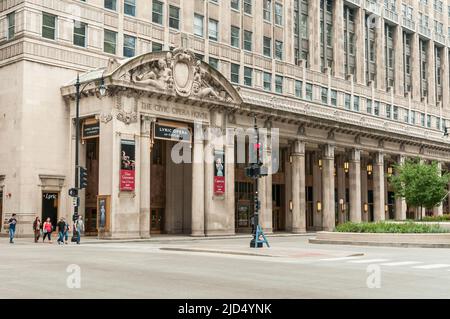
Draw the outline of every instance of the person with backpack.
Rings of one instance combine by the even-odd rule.
[[[57,225],[58,231],[58,238],[57,243],[58,241],[58,245],[64,244],[64,235],[66,228],[66,224],[64,220],[64,218],[60,218],[60,220]]]
[[[34,222],[33,222],[34,240],[36,244],[39,240],[41,233],[41,221],[39,217],[36,217]]]
[[[9,233],[10,243],[12,244],[14,243],[14,239],[16,228],[17,221],[15,212],[13,213],[11,218],[8,221],[9,229]]]
[[[47,237],[49,241],[49,243],[52,243],[51,236],[53,229],[52,222],[51,224],[51,219],[48,217],[44,223],[43,226],[43,242],[45,242],[45,238]]]

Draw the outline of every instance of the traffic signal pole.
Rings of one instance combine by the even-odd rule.
[[[79,118],[79,114],[80,92],[80,86],[79,75],[77,75],[77,80],[75,84],[76,92],[76,113],[75,126],[76,126],[75,143],[75,187],[73,188],[78,189],[79,187],[79,138],[80,131]],[[77,202],[75,206],[74,204],[74,209],[73,220],[75,221],[78,217],[78,208],[79,198],[77,193]]]

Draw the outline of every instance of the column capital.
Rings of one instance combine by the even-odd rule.
[[[351,149],[350,154],[350,161],[355,162],[360,162],[360,158],[361,150],[359,149],[353,148],[355,149]]]
[[[293,142],[292,149],[292,154],[293,156],[297,156],[304,155],[305,153],[305,142],[301,140],[296,140]]]
[[[148,137],[150,137],[152,128],[152,124],[156,121],[156,118],[154,117],[143,115],[141,118],[141,136]]]
[[[323,144],[322,147],[322,154],[324,159],[334,159],[335,153],[335,146],[331,144]]]
[[[376,152],[374,158],[374,164],[377,165],[383,165],[384,163],[384,153],[380,152]]]

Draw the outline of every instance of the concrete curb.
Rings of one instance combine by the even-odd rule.
[[[393,243],[375,242],[353,241],[326,240],[316,239],[309,239],[309,243],[316,244],[321,244],[344,245],[366,246],[391,247],[414,248],[450,248],[450,244],[431,244],[409,243]]]
[[[279,255],[274,255],[261,253],[243,252],[238,251],[218,250],[207,249],[187,248],[186,248],[164,247],[163,248],[159,248],[160,250],[167,251],[171,251],[192,252],[209,253],[220,254],[235,255],[248,256],[269,257],[283,257]]]

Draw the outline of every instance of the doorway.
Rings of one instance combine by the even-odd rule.
[[[284,185],[278,184],[273,184],[272,187],[272,223],[273,231],[285,231],[284,197]]]
[[[97,229],[97,200],[98,192],[99,170],[99,163],[98,159],[99,155],[99,138],[92,138],[87,140],[86,141],[86,159],[87,179],[87,183],[85,195],[85,215],[84,219],[85,227],[85,231],[86,235],[96,236],[98,232]]]
[[[0,222],[3,223],[3,191],[0,190]]]
[[[43,223],[47,218],[50,218],[53,228],[55,231],[58,220],[58,200],[59,194],[56,192],[43,192],[42,199],[42,219]]]
[[[164,231],[166,196],[166,151],[167,143],[162,140],[155,140],[151,153],[152,157],[151,168],[151,183],[150,190],[151,188],[150,201],[151,205],[150,228],[151,233],[155,233],[158,234]]]

